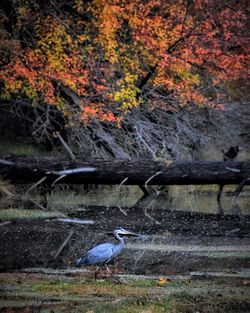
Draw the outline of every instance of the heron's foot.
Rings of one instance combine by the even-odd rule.
[[[107,274],[108,272],[109,277],[113,278],[115,281],[121,284],[123,284],[125,283],[121,281],[117,276],[112,273],[112,270],[111,272],[108,266],[106,266]]]
[[[110,278],[111,278],[117,283],[122,284],[126,284],[126,282],[120,280],[119,277],[115,276],[117,275],[110,274]]]

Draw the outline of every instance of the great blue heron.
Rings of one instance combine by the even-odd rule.
[[[128,235],[132,236],[143,237],[142,235],[131,232],[126,230],[122,228],[117,228],[113,230],[113,232],[114,237],[118,240],[119,244],[108,243],[100,244],[88,251],[76,262],[76,266],[78,267],[82,265],[106,265],[107,270],[110,274],[109,268],[108,270],[107,264],[113,259],[119,255],[123,249],[125,244],[123,238],[119,236],[122,235]],[[117,278],[116,279],[119,281]]]

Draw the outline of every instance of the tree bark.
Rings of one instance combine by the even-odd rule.
[[[127,185],[177,185],[200,184],[218,184],[222,185],[231,184],[240,184],[244,179],[249,185],[250,181],[250,162],[236,162],[228,161],[224,162],[216,161],[175,161],[171,162],[166,160],[154,161],[150,159],[130,160],[104,160],[96,159],[91,161],[79,157],[75,160],[71,160],[65,157],[6,156],[0,156],[0,174],[3,178],[8,180],[13,183],[31,183],[36,182],[46,177],[43,183],[50,184],[56,180],[61,183],[80,184],[106,184],[110,185],[123,183]]]

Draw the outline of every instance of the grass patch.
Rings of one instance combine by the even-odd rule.
[[[32,291],[43,292],[55,295],[65,293],[74,295],[89,296],[110,298],[117,297],[139,297],[146,296],[147,290],[129,285],[125,285],[116,284],[111,281],[106,280],[104,281],[86,281],[82,283],[76,282],[72,282],[54,281],[53,283],[49,282],[43,282],[39,284],[33,286]]]
[[[145,278],[144,280],[143,278],[141,279],[132,280],[129,284],[135,287],[144,288],[148,288],[155,287],[157,283],[157,281],[153,279],[147,279]]]
[[[42,274],[36,274],[6,273],[2,275],[1,282],[4,292],[0,294],[3,298],[5,302],[4,307],[11,309],[18,301],[22,301],[21,306],[24,311],[28,303],[34,308],[38,308],[42,312],[72,312],[76,313],[80,312],[109,313],[177,313],[191,313],[196,312],[217,313],[245,311],[249,308],[248,291],[245,286],[232,288],[232,282],[228,281],[223,287],[216,282],[206,281],[193,282],[193,284],[186,286],[181,281],[182,289],[174,287],[175,282],[171,282],[163,288],[159,287],[155,279],[150,283],[148,279],[142,279],[132,280],[126,284],[117,284],[110,280],[97,281],[93,280],[85,281],[74,277],[58,276],[54,277]],[[4,289],[7,288],[8,292]]]
[[[96,313],[144,313],[158,313],[171,312],[172,305],[170,300],[159,300],[153,301],[148,298],[144,298],[138,299],[134,299],[123,300],[116,302],[118,303],[99,304],[94,306],[90,311],[91,313],[91,310]]]
[[[61,216],[62,215],[60,212],[54,211],[47,212],[47,211],[38,210],[32,209],[33,210],[23,209],[0,209],[0,220],[5,221],[5,220],[9,220],[23,218],[44,218]]]
[[[53,191],[47,196],[48,206],[54,209],[60,209],[60,210],[68,208],[70,206],[87,205],[91,205],[116,206],[127,207],[133,206],[138,200],[141,196],[141,192],[137,186],[127,186],[123,187],[127,192],[126,196],[120,196],[116,186],[107,186],[103,185],[91,191],[78,190],[74,191],[67,190],[67,188],[64,190],[57,190]]]

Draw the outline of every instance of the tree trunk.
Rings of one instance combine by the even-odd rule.
[[[81,158],[76,158],[76,160],[70,160],[65,157],[54,157],[14,156],[0,156],[0,173],[3,178],[9,180],[13,183],[28,183],[37,182],[46,176],[42,183],[52,184],[56,180],[61,183],[80,184],[106,184],[110,185],[123,183],[127,185],[177,185],[200,184],[218,184],[222,185],[231,184],[239,184],[244,180],[249,185],[250,171],[250,162],[236,162],[228,161],[224,162],[216,161],[175,161],[171,162],[166,160],[154,161],[150,159],[138,160],[102,160],[98,159],[89,161]]]

